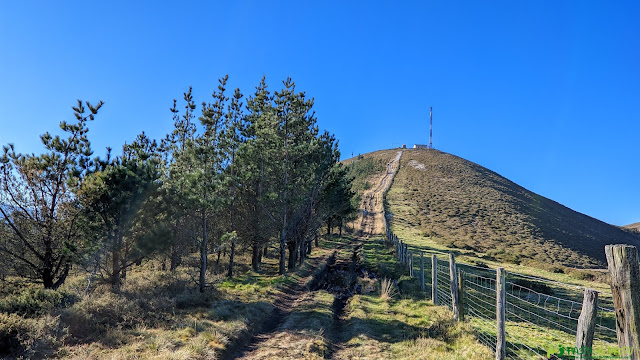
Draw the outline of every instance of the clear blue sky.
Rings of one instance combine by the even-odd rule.
[[[70,108],[78,98],[106,103],[98,119],[91,126],[90,137],[97,154],[102,154],[106,146],[117,148],[143,130],[158,139],[171,129],[169,106],[192,84],[198,101],[207,100],[219,77],[229,73],[231,86],[250,92],[264,74],[274,90],[288,75],[315,100],[319,126],[336,134],[344,157],[403,144],[426,143],[428,106],[434,106],[434,147],[479,163],[536,192],[589,215],[617,225],[640,221],[640,148],[640,2],[634,1],[510,1],[481,1],[395,2],[294,1],[288,2],[230,1],[222,5],[211,2],[124,2],[0,1],[0,144],[13,142],[21,152],[41,152],[38,136],[73,115]]]

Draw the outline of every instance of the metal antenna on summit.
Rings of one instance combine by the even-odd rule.
[[[430,149],[434,148],[432,146],[432,107],[430,107],[430,115],[429,113],[430,119],[430,125],[429,140],[429,144],[428,148]]]

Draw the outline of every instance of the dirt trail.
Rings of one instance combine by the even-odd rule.
[[[402,155],[402,151],[398,151],[396,157],[387,164],[387,172],[379,178],[376,188],[365,191],[363,195],[362,206],[362,216],[358,235],[366,237],[384,232],[383,209],[383,195],[389,188],[398,168],[399,162]]]
[[[298,281],[283,287],[281,292],[274,302],[275,307],[267,322],[263,324],[259,332],[251,338],[249,342],[239,350],[230,351],[222,355],[222,359],[250,359],[254,357],[254,353],[262,347],[266,341],[270,339],[279,329],[296,305],[296,302],[307,292],[315,279],[308,281],[314,270],[324,262],[331,262],[336,255],[335,251],[331,256],[310,258],[311,264],[305,272],[301,274]]]

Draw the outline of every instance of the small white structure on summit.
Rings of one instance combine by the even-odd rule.
[[[429,149],[429,146],[427,145],[418,144],[414,144],[413,149]]]

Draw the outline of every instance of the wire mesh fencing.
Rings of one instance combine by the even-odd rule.
[[[586,350],[593,359],[620,356],[616,335],[615,313],[611,293],[599,292],[593,346],[588,350],[576,348],[576,336],[585,288],[522,274],[508,272],[505,281],[505,323],[506,359],[533,359],[548,358],[552,354],[568,356]],[[465,320],[474,328],[478,341],[495,352],[497,340],[496,293],[496,271],[493,269],[458,263],[458,278],[461,284],[462,310]],[[451,277],[449,260],[440,254],[435,271],[437,280],[435,304],[453,309],[452,299]],[[424,257],[425,281],[431,285],[431,262],[429,257]],[[421,279],[420,267],[416,272],[414,261],[414,277]]]

